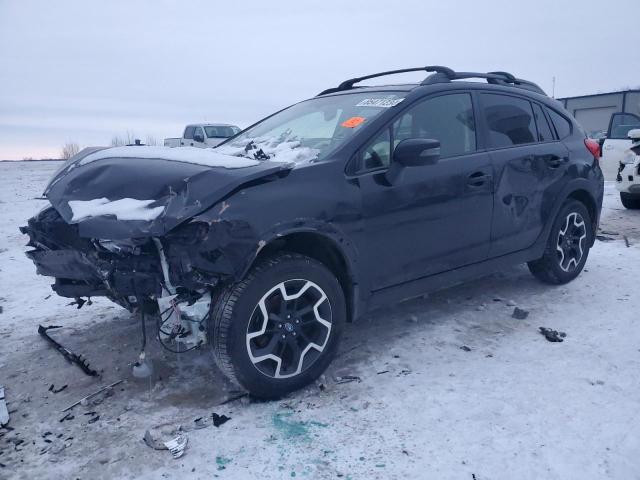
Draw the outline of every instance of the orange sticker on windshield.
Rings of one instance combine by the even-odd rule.
[[[366,119],[364,117],[354,116],[356,117],[352,117],[341,123],[341,126],[347,128],[354,128],[363,123]]]

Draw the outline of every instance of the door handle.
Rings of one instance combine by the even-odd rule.
[[[608,144],[610,145],[605,145],[604,148],[606,150],[612,150],[614,148],[613,145],[612,145]]]
[[[566,157],[559,157],[555,155],[550,155],[552,156],[547,157],[545,161],[549,168],[555,169],[560,167],[567,159]]]
[[[478,171],[471,174],[467,177],[467,185],[471,187],[480,187],[487,183],[491,181],[492,175],[486,173],[481,171]]]

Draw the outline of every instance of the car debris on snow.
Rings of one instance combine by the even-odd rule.
[[[143,439],[144,443],[151,448],[157,450],[167,450],[168,448],[164,443],[155,439],[152,435],[150,431],[151,430],[146,430]]]
[[[59,393],[65,390],[68,386],[67,384],[63,385],[63,386],[56,389],[54,384],[51,384],[48,390],[49,391],[55,394]]]
[[[545,336],[546,339],[550,342],[563,342],[563,340],[566,336],[566,332],[560,332],[549,328],[543,327],[539,327],[540,333]]]
[[[603,235],[596,235],[596,239],[604,242],[616,240],[614,238],[609,236]]]
[[[111,389],[115,386],[121,383],[122,383],[123,380],[119,380],[109,385],[105,386],[94,392],[84,397],[78,401],[61,411],[65,412],[71,409],[85,401],[89,402],[87,401],[91,398],[106,390]]]
[[[146,430],[143,439],[144,443],[151,448],[155,450],[169,450],[175,460],[183,455],[188,442],[188,438],[185,434],[181,433],[172,439],[164,442],[153,437],[150,430]]]
[[[183,456],[188,442],[188,438],[185,434],[180,434],[173,439],[163,443],[170,452],[175,460]]]
[[[341,384],[353,382],[357,382],[359,383],[363,380],[358,376],[348,375],[344,375],[346,376],[339,376],[335,378],[335,383],[337,384]]]
[[[5,398],[4,387],[0,385],[0,427],[4,427],[8,424],[10,419],[8,410],[6,404]]]
[[[65,347],[52,338],[48,333],[48,330],[62,328],[61,326],[55,325],[45,327],[39,324],[38,333],[55,347],[57,351],[61,353],[68,361],[77,365],[89,376],[99,376],[98,372],[90,368],[89,363],[80,355],[76,354]]]
[[[512,317],[519,320],[523,320],[527,318],[529,314],[529,311],[522,309],[518,307],[515,307],[513,313],[512,312]]]

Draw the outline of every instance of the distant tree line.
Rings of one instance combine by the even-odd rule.
[[[134,144],[139,137],[136,136],[133,131],[128,130],[122,135],[116,135],[112,137],[110,146],[114,147]],[[81,149],[80,145],[75,142],[68,142],[61,148],[60,159],[66,160],[77,154]],[[146,145],[156,146],[161,144],[156,138],[150,135],[147,135],[142,143]]]

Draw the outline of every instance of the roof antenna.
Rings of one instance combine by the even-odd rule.
[[[554,75],[552,78],[552,98],[556,99],[555,98],[555,90],[556,78]]]

